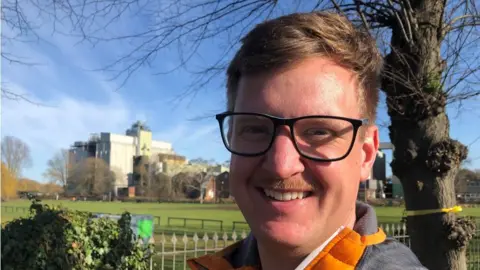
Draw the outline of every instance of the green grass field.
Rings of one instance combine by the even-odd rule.
[[[198,204],[176,203],[124,203],[120,202],[56,201],[42,201],[50,205],[62,205],[70,209],[100,213],[110,213],[115,214],[127,211],[133,214],[148,214],[159,218],[155,218],[155,234],[156,250],[160,253],[153,258],[159,269],[172,269],[183,269],[186,258],[201,255],[210,250],[228,245],[234,242],[231,238],[231,234],[234,222],[244,222],[244,218],[236,205],[232,204]],[[2,203],[1,218],[2,223],[27,215],[30,204],[26,199]],[[390,223],[396,224],[400,222],[404,209],[400,207],[376,207],[376,212],[380,223]],[[465,208],[461,215],[476,217],[480,219],[480,208]],[[202,226],[201,220],[189,220],[184,225],[182,218],[219,220],[223,222],[221,228],[219,222],[204,221]],[[247,225],[236,226],[236,230],[239,240],[242,229],[248,230]],[[470,260],[476,260],[478,252],[470,252]],[[193,238],[194,232],[198,233],[199,241],[194,243]],[[218,233],[219,240],[215,242],[212,239],[214,232]],[[223,232],[227,232],[229,237],[227,241],[222,240]],[[173,232],[176,236],[177,240],[175,247],[172,241]],[[209,238],[208,243],[202,240],[206,232]],[[187,235],[187,242],[184,244],[182,236]],[[176,220],[168,222],[168,218],[181,218]],[[173,251],[186,251],[174,255]]]
[[[222,220],[225,227],[231,227],[234,221],[245,221],[237,206],[233,204],[199,204],[177,203],[133,203],[111,202],[99,202],[79,201],[75,202],[69,201],[44,201],[42,202],[51,205],[62,205],[70,209],[102,213],[120,213],[127,211],[136,214],[147,214],[161,217],[161,225],[166,225],[168,217],[208,219]],[[400,207],[376,207],[375,209],[380,223],[399,223],[404,209]],[[20,211],[6,212],[2,207],[1,218],[2,223],[27,214]],[[31,203],[26,200],[16,200],[18,201],[3,202],[2,206],[24,207],[29,207]],[[472,216],[480,218],[480,208],[465,208],[460,215]],[[205,225],[209,227],[216,225],[212,224]]]
[[[100,213],[120,213],[127,211],[133,214],[146,214],[160,217],[161,221],[160,226],[166,225],[168,217],[207,219],[223,220],[224,226],[232,227],[232,221],[244,221],[243,216],[235,205],[229,204],[216,205],[212,204],[201,204],[159,203],[133,203],[111,202],[57,201],[41,201],[50,205],[61,205],[67,208],[76,210]],[[5,206],[10,206],[22,208],[24,207],[28,208],[31,202],[24,200],[15,201],[2,203],[1,219],[2,223],[27,214],[20,211],[5,211]],[[216,223],[206,223],[206,227],[216,227]]]
[[[242,222],[244,219],[237,206],[232,204],[204,204],[160,203],[132,203],[110,202],[85,202],[79,201],[75,202],[69,201],[44,201],[44,203],[51,205],[61,205],[70,209],[102,213],[121,213],[125,211],[135,214],[147,214],[160,217],[160,226],[166,226],[169,218],[182,218],[205,219],[222,220],[225,228],[232,228],[234,221]],[[2,207],[1,218],[2,223],[26,215],[21,208],[28,208],[31,202],[24,200],[2,203],[2,206],[10,206],[14,207],[13,212],[11,208],[5,211],[5,207]],[[380,222],[385,223],[396,223],[400,221],[403,209],[396,207],[383,207],[376,209]],[[205,226],[210,229],[214,227],[219,227],[219,225],[213,222],[206,222]],[[171,224],[175,223],[179,225],[184,221],[171,220]],[[201,224],[190,224],[190,221],[187,227],[196,227]]]

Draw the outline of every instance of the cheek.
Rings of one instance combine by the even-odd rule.
[[[244,187],[248,183],[248,179],[250,178],[258,164],[258,158],[248,158],[236,156],[232,156],[231,161],[230,169],[230,173],[231,185],[233,189],[232,192],[235,193],[235,189]]]
[[[338,193],[343,191],[350,190],[354,185],[358,185],[359,181],[360,170],[360,166],[358,162],[355,162],[355,159],[350,159],[348,158],[343,160],[326,164],[315,164],[314,162],[310,168],[311,177],[309,177],[315,184],[320,185],[327,191],[334,193]]]

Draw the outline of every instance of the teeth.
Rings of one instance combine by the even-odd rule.
[[[303,199],[303,198],[308,196],[310,192],[280,192],[272,190],[266,189],[264,189],[265,194],[269,197],[273,198],[276,200],[282,201],[286,201],[298,199]]]

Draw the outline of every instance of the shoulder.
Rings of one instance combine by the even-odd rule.
[[[361,260],[357,267],[358,270],[372,270],[376,269],[393,270],[427,270],[420,262],[414,253],[405,245],[391,238],[387,238],[384,242],[367,247]]]

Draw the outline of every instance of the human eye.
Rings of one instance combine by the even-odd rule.
[[[268,129],[265,125],[257,124],[250,124],[242,127],[240,131],[240,134],[258,134],[267,133],[268,135]]]
[[[312,140],[324,139],[329,137],[334,136],[335,132],[333,130],[321,127],[312,127],[307,129],[302,132],[302,136],[305,138],[308,138]]]
[[[245,141],[260,141],[264,140],[269,139],[269,138],[271,134],[270,128],[266,125],[258,123],[258,124],[249,123],[249,124],[242,125],[238,130],[237,137]]]
[[[263,117],[251,116],[237,116],[234,122],[234,135],[239,139],[245,141],[257,141],[262,140],[270,136],[273,128],[273,125],[270,120]]]
[[[330,119],[316,118],[307,118],[299,121],[295,124],[295,133],[299,138],[301,140],[305,142],[316,143],[316,144],[331,141],[339,136],[339,131],[338,126],[335,122]]]

